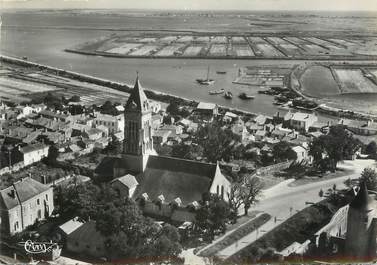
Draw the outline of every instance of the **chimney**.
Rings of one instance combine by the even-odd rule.
[[[43,184],[47,184],[47,179],[45,175],[41,175],[41,181],[39,181]]]

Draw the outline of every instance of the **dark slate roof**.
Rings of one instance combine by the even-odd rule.
[[[363,183],[360,183],[360,189],[355,197],[350,204],[350,208],[351,207],[355,209],[361,209],[359,210],[365,209],[368,205],[368,200],[369,200],[367,187],[365,182],[361,182]]]
[[[5,209],[11,209],[15,207],[20,203],[24,202],[41,193],[51,188],[50,187],[39,182],[35,180],[30,177],[27,177],[20,181],[16,182],[11,186],[7,188],[0,191],[0,197],[1,207]],[[14,192],[15,190],[14,197],[11,196],[12,189]]]
[[[96,222],[94,221],[90,221],[86,223],[85,223],[76,229],[71,233],[68,236],[69,240],[72,240],[80,242],[88,242],[88,244],[95,245],[103,245],[105,238],[96,228]]]
[[[26,154],[24,153],[29,153],[34,151],[43,149],[47,147],[48,146],[42,143],[35,143],[37,144],[29,145],[25,146],[20,149],[20,152]]]
[[[37,195],[49,189],[50,189],[50,187],[39,182],[30,177],[27,177],[22,180],[15,183],[13,185],[15,188],[20,201],[24,202]]]
[[[129,111],[130,110],[135,110],[144,112],[149,110],[149,103],[147,98],[141,85],[138,77],[137,76],[134,87],[126,104],[125,109]]]
[[[179,197],[184,205],[192,202],[201,200],[203,193],[208,192],[216,172],[216,164],[209,164],[193,161],[167,157],[157,156],[150,156],[145,171],[137,176],[137,178],[139,185],[135,192],[134,197],[136,198],[146,192],[152,201],[162,194],[164,197],[166,202],[170,202]]]
[[[119,161],[120,159],[116,157],[105,157],[96,168],[95,171],[95,173],[101,176],[105,176],[108,177],[113,176],[113,169],[114,167],[118,167]]]

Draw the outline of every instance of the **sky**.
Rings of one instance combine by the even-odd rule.
[[[110,8],[115,9],[119,8],[126,9],[147,9],[180,10],[322,10],[335,11],[339,10],[346,11],[377,11],[377,0],[0,0],[0,8],[77,8]]]

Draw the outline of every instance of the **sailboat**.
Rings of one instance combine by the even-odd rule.
[[[215,81],[213,79],[209,79],[209,73],[210,69],[208,65],[207,74],[207,78],[205,79],[196,79],[197,82],[202,85],[210,85],[214,84]]]

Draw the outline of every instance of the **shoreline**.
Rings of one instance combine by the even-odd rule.
[[[141,55],[131,55],[113,54],[104,52],[90,51],[86,51],[70,48],[68,48],[63,51],[71,53],[92,56],[97,56],[113,58],[129,58],[138,59],[139,58],[148,59],[200,59],[233,60],[277,60],[300,61],[340,61],[362,61],[360,60],[369,61],[377,61],[377,56],[352,57],[329,57],[320,57],[316,56],[300,57],[290,57],[258,56],[226,56],[228,55],[220,56],[185,56],[181,55],[177,56],[172,55],[168,56]]]
[[[130,93],[132,88],[132,85],[125,83],[117,82],[101,78],[62,69],[37,63],[13,57],[2,55],[0,55],[0,60],[8,63],[25,67],[34,67],[41,70],[45,70],[52,74],[62,76],[76,80],[103,86],[123,92]],[[363,119],[364,120],[377,120],[377,116],[359,112],[354,112],[343,109],[331,107],[321,103],[315,111],[337,118]],[[200,101],[182,97],[162,92],[149,88],[144,88],[148,98],[152,100],[166,102],[168,103],[172,100],[176,100],[188,106],[195,107]],[[230,111],[238,115],[243,115],[255,117],[256,116],[264,113],[256,113],[217,104],[215,104],[219,107],[220,111]],[[293,69],[290,79],[289,84],[291,90],[309,100],[316,100],[303,94],[300,90],[295,88],[292,84],[292,74],[296,79],[295,72],[298,69]]]
[[[94,84],[107,87],[123,92],[130,93],[132,88],[132,85],[125,83],[117,82],[106,79],[101,78],[62,69],[33,62],[13,57],[2,55],[0,55],[0,62],[3,62],[24,67],[32,67],[37,68],[40,70],[46,70],[48,73],[61,76],[75,80]],[[157,101],[168,102],[172,100],[176,100],[180,101],[188,106],[193,106],[199,103],[200,101],[195,100],[182,97],[162,92],[152,89],[148,88],[144,88],[145,91],[149,99]],[[225,106],[216,104],[219,108],[225,112],[230,111],[239,115],[256,116],[260,113],[255,113]]]

